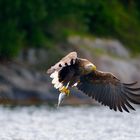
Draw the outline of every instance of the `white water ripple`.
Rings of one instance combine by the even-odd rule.
[[[91,107],[87,106],[79,107],[62,107],[58,109],[50,108],[44,106],[40,107],[19,107],[12,109],[8,108],[0,107],[0,140],[133,140],[140,140],[140,108],[137,108],[137,111],[129,113],[121,113],[112,111],[107,108],[103,107]]]

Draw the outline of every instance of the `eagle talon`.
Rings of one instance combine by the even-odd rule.
[[[70,93],[70,90],[68,89],[64,86],[58,90],[62,93],[65,93],[68,97]]]

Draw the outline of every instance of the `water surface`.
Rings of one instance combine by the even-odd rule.
[[[0,140],[140,140],[140,108],[137,108],[137,111],[129,113],[121,113],[112,111],[105,107],[91,107],[87,106],[75,107],[62,107],[58,109],[53,108],[49,108],[45,106],[40,107],[17,107],[13,109],[8,108],[0,107]]]

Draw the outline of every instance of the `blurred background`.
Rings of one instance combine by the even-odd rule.
[[[90,140],[96,139],[129,140],[138,140],[140,137],[140,130],[138,122],[140,122],[140,108],[136,107],[137,109],[136,113],[128,114],[115,113],[104,107],[99,107],[95,105],[95,101],[89,98],[76,89],[72,89],[72,95],[65,100],[64,106],[57,110],[55,107],[59,93],[53,86],[49,77],[46,73],[47,69],[68,53],[72,51],[76,51],[79,57],[83,57],[88,59],[96,65],[99,70],[112,72],[124,82],[140,81],[140,0],[134,0],[79,0],[30,0],[26,1],[20,0],[0,0],[0,105],[0,120],[1,124],[0,133],[0,139],[7,140],[34,140],[34,138],[41,140],[51,139],[72,140],[76,139],[81,140],[87,139]],[[14,108],[4,107],[8,105],[16,107]]]
[[[85,1],[87,0],[67,0],[63,1],[59,0],[55,1],[53,0],[49,1],[43,0],[29,0],[25,2],[21,0],[9,1],[11,0],[1,0],[0,3],[0,75],[0,87],[1,103],[20,104],[38,104],[43,103],[52,104],[57,102],[58,93],[51,84],[50,79],[46,73],[46,71],[50,66],[55,64],[61,57],[72,51],[77,51],[79,56],[87,58],[95,64],[99,70],[114,72],[122,81],[128,82],[140,80],[140,4],[139,0],[120,0],[108,1],[101,0],[97,1],[93,0]],[[71,96],[68,101],[67,104],[91,103],[92,101],[82,94],[76,94],[76,96]],[[74,90],[73,93],[80,92]],[[8,100],[3,100],[5,98]]]

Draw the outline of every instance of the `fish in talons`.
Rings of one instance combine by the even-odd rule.
[[[64,100],[66,96],[66,94],[64,93],[60,93],[58,98],[58,102],[57,107],[58,109],[61,103],[62,105],[62,103]]]
[[[59,104],[63,104],[62,103],[67,95],[68,97],[70,93],[70,90],[66,88],[68,87],[63,86],[60,90],[59,88],[60,93],[58,98],[58,102],[57,107],[58,107],[61,105]]]

